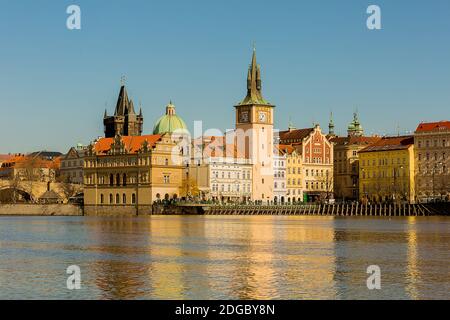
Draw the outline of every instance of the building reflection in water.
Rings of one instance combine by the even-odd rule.
[[[152,217],[150,227],[149,237],[152,248],[152,260],[148,275],[152,288],[153,298],[166,299],[194,299],[202,297],[203,292],[208,286],[208,278],[204,276],[206,267],[204,261],[208,260],[207,252],[203,249],[204,243],[204,220],[193,217],[185,217],[183,220],[178,217],[171,218],[167,217]]]
[[[420,276],[418,262],[418,245],[417,232],[416,217],[408,217],[407,223],[407,254],[406,287],[406,291],[410,299],[420,299],[417,288],[417,284],[418,284],[420,280]]]
[[[82,277],[86,276],[93,279],[91,281],[82,281],[85,283],[93,283],[100,291],[99,299],[140,299],[144,294],[148,287],[145,276],[148,266],[145,259],[136,259],[142,252],[143,247],[151,249],[148,243],[141,243],[146,238],[140,237],[142,230],[148,228],[148,223],[144,220],[131,219],[126,217],[109,218],[86,220],[86,225],[93,224],[90,235],[92,243],[96,245],[86,248],[98,256],[87,270],[82,268]]]
[[[83,230],[87,230],[87,245],[82,248],[88,264],[82,274],[96,298],[108,299],[319,299],[425,298],[433,297],[437,292],[444,297],[450,283],[448,268],[450,253],[446,251],[450,239],[448,226],[415,218],[395,219],[348,219],[328,217],[222,216],[153,216],[134,218],[86,218]],[[366,270],[371,263],[379,265],[382,272],[382,290],[368,291],[366,284],[367,277]],[[430,289],[423,283],[432,284]],[[424,258],[428,264],[420,262]]]

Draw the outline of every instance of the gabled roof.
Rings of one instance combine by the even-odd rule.
[[[441,122],[437,122],[423,123],[419,124],[416,130],[416,133],[427,132],[431,132],[445,130],[450,130],[450,121],[439,121]]]
[[[399,136],[397,137],[384,137],[358,152],[360,153],[382,151],[404,150],[409,148],[410,146],[414,145],[414,136]]]
[[[158,135],[129,136],[124,136],[120,137],[122,142],[124,143],[124,146],[128,153],[137,153],[141,149],[144,142],[147,141],[149,148],[154,147],[157,141],[161,139],[162,135],[156,134]],[[115,138],[100,138],[95,144],[94,148],[95,152],[99,155],[106,155],[111,149],[112,144],[115,142]]]

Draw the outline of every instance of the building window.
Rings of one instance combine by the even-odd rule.
[[[132,196],[132,204],[135,204],[136,202],[136,194],[133,193]]]
[[[103,204],[104,204],[104,196],[102,193],[100,196],[100,203]]]
[[[123,199],[122,200],[123,204],[126,204],[127,203],[126,194],[123,194]]]
[[[113,186],[114,184],[114,178],[113,174],[110,174],[110,186]]]
[[[116,194],[116,204],[120,204],[120,195],[118,194]]]
[[[109,199],[109,203],[112,204],[113,204],[113,196],[114,195],[110,194]]]

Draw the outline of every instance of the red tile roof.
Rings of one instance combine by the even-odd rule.
[[[334,137],[330,139],[330,141],[337,145],[370,145],[377,142],[378,140],[382,139],[381,137],[377,136],[370,137],[360,136],[352,136],[350,137]]]
[[[0,154],[0,162],[8,161],[9,160],[14,157],[14,155],[8,154]]]
[[[416,130],[416,133],[423,132],[428,132],[444,130],[450,130],[450,121],[442,121],[438,122],[424,123],[419,124]]]
[[[408,149],[412,145],[414,145],[414,136],[399,136],[397,137],[384,137],[360,151],[360,153],[367,152],[382,151],[401,150]]]
[[[142,136],[125,136],[121,137],[121,138],[125,145],[125,149],[130,153],[135,153],[142,148],[142,144],[147,140],[149,147],[153,147],[156,143],[159,139],[160,141],[161,135],[144,135]],[[96,142],[94,147],[97,154],[101,155],[102,154],[107,154],[109,150],[110,150],[115,138],[101,138]]]
[[[313,131],[314,131],[314,128],[306,128],[304,129],[296,129],[284,131],[280,131],[279,133],[279,137],[281,141],[294,140],[300,140],[306,137]]]

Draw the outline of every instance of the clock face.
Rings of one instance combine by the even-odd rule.
[[[267,116],[265,112],[259,112],[259,121],[262,122],[266,122],[267,120]]]
[[[249,112],[247,111],[242,111],[240,114],[240,122],[248,122],[249,120]]]

